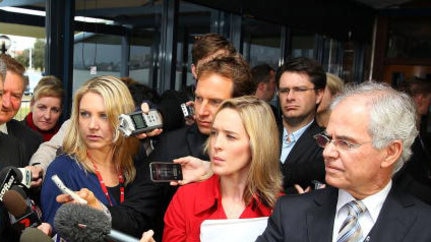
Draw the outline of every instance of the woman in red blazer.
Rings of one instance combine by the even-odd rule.
[[[179,188],[171,201],[164,218],[165,225],[163,236],[163,241],[200,241],[200,226],[203,221],[209,219],[230,219],[264,217],[270,215],[276,200],[280,194],[282,181],[279,166],[279,148],[278,131],[272,111],[268,104],[254,97],[248,96],[227,100],[221,104],[213,123],[210,136],[205,147],[209,154],[214,175],[207,180],[186,185]]]

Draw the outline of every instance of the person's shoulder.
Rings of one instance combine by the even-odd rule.
[[[167,132],[162,134],[160,137],[178,137],[185,136],[185,135],[188,131],[190,128],[189,126],[185,126],[177,129],[171,130]]]
[[[218,182],[218,176],[214,175],[212,176],[206,180],[198,182],[188,183],[190,184],[183,185],[178,189],[177,193],[178,193],[189,198],[192,197],[200,197],[204,198],[209,197],[213,197],[214,195],[214,190],[217,186]]]
[[[31,129],[31,128],[24,124],[20,121],[13,119],[9,121],[6,124],[8,131],[9,132],[13,135],[19,137],[17,138],[33,139],[41,142],[44,140],[43,139],[42,135],[35,131]]]
[[[50,170],[68,170],[77,168],[79,166],[76,160],[70,156],[65,154],[63,154],[58,156],[50,163],[50,164],[48,168]]]
[[[306,132],[308,131],[309,132],[314,135],[315,134],[319,133],[325,130],[326,129],[318,125],[319,124],[315,121],[317,120],[313,120],[313,121],[307,129]]]
[[[12,119],[6,123],[6,125],[8,129],[8,131],[10,130],[14,130],[14,131],[23,127],[24,127],[31,130],[28,126],[24,124],[24,122],[16,120],[17,119]]]
[[[289,204],[289,206],[297,207],[299,206],[301,207],[314,206],[317,204],[321,204],[329,202],[333,200],[337,195],[337,189],[332,187],[326,187],[326,188],[315,190],[313,190],[310,192],[305,193],[301,194],[288,194],[281,196],[278,200],[279,203],[285,204]]]
[[[186,136],[189,131],[190,127],[186,126],[181,128],[168,131],[169,132],[164,132],[159,136],[154,139],[156,148],[161,145],[162,146],[177,146],[182,143],[184,143],[181,141],[184,141]]]

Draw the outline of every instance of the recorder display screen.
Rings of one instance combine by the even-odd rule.
[[[168,163],[162,164],[164,163],[152,163],[151,166],[151,171],[152,179],[155,180],[182,180],[181,165],[177,164]]]
[[[139,113],[131,115],[131,117],[133,121],[135,124],[136,129],[140,129],[145,128],[147,127],[146,123],[141,113]]]

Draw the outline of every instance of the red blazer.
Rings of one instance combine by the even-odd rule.
[[[163,241],[170,242],[174,241],[178,242],[185,241],[189,242],[194,241],[199,241],[200,233],[200,226],[203,221],[209,219],[227,219],[221,203],[221,197],[219,183],[219,177],[214,175],[206,181],[186,185],[179,188],[170,203],[164,218],[165,227],[164,225]],[[247,206],[239,218],[252,218],[269,216],[273,209],[264,205],[254,198]]]

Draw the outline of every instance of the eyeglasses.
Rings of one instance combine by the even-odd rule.
[[[315,90],[315,88],[299,87],[294,87],[290,88],[280,88],[279,91],[280,94],[290,94],[288,93],[292,92],[292,94],[299,93],[303,93],[310,90]]]
[[[371,143],[371,140],[370,142],[358,143],[354,143],[347,141],[343,139],[332,139],[334,138],[328,136],[327,134],[322,132],[313,136],[317,143],[320,147],[325,148],[328,144],[332,142],[334,145],[336,147],[342,150],[349,150],[360,147],[362,145],[367,143]]]

